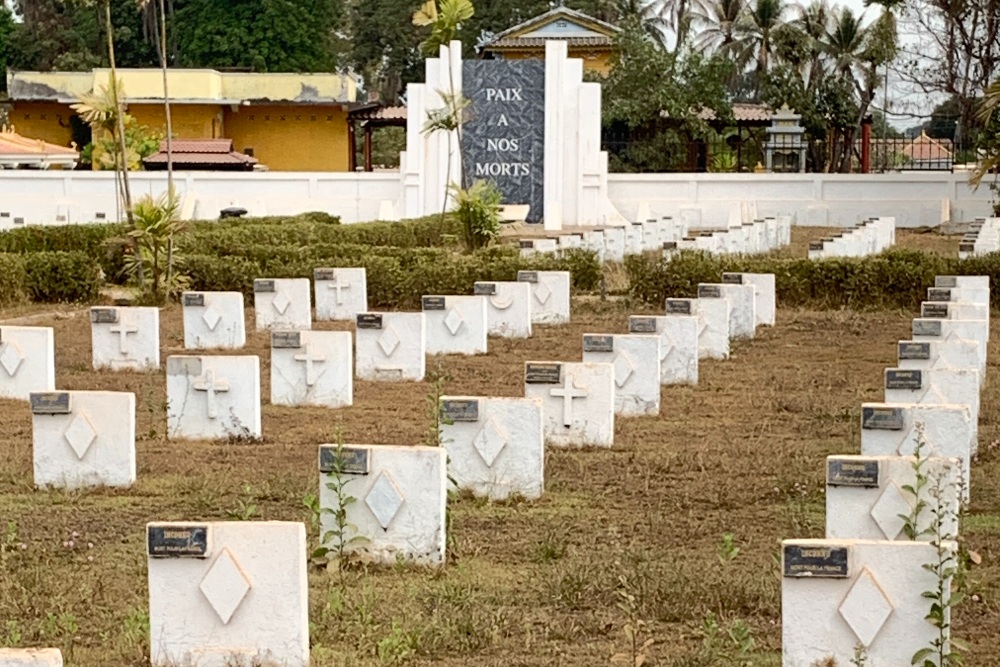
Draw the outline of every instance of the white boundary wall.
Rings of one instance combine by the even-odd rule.
[[[755,201],[758,217],[789,214],[798,225],[847,225],[872,216],[895,216],[898,228],[940,224],[943,220],[966,221],[990,214],[990,191],[985,184],[975,192],[968,186],[966,173],[909,173],[901,174],[838,175],[822,174],[609,174],[608,197],[625,218],[673,216],[687,221],[691,227],[725,227],[733,207],[744,201]],[[252,215],[287,215],[320,210],[341,216],[345,223],[395,218],[403,192],[399,171],[367,173],[281,172],[240,173],[180,172],[175,175],[176,188],[183,198],[183,214],[190,219],[215,219],[226,206],[243,206]],[[52,171],[9,171],[0,171],[0,230],[14,227],[14,218],[23,218],[26,224],[70,224],[92,222],[103,212],[109,221],[116,218],[114,177],[110,172]],[[133,196],[165,192],[166,175],[162,172],[136,172],[131,175]]]

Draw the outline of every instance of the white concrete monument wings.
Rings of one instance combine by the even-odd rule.
[[[30,392],[42,392],[55,390],[54,331],[49,327],[0,326],[0,398],[28,400]]]
[[[422,308],[425,319],[427,354],[463,354],[467,355],[486,354],[488,346],[488,332],[487,297],[479,296],[422,296]]]
[[[308,583],[306,557],[308,548],[304,524],[295,522],[233,522],[172,522],[147,524],[150,660],[153,667],[196,665],[200,667],[230,667],[234,665],[281,665],[285,667],[309,667]]]
[[[616,335],[604,334],[583,334],[583,362],[595,364],[605,363],[613,365],[615,384],[614,392],[615,414],[622,416],[657,415],[660,410],[660,336],[641,334]]]
[[[630,316],[629,321],[629,334],[658,334],[660,338],[660,385],[687,384],[696,385],[698,381],[698,343],[699,317],[690,314],[693,300],[676,300],[674,307],[680,309],[665,316]],[[668,309],[674,300],[668,300]]]
[[[615,370],[612,364],[596,363],[525,362],[525,396],[542,400],[546,443],[555,446],[585,446],[612,447],[614,438],[614,418]]]
[[[246,344],[246,331],[243,294],[237,292],[185,292],[182,296],[184,335],[184,349],[240,349]]]
[[[136,479],[135,419],[135,395],[131,393],[96,391],[64,391],[31,393],[34,484],[41,488],[51,487],[70,489],[98,486],[129,487]]]
[[[517,280],[531,284],[531,323],[550,324],[563,324],[570,321],[570,298],[571,276],[569,271],[518,271]]]
[[[271,336],[271,373],[270,402],[275,405],[316,405],[335,408],[353,405],[353,357],[351,332],[342,331],[272,331]]]
[[[261,437],[261,402],[259,357],[253,356],[172,356],[167,358],[167,436],[172,439],[208,439],[232,437],[243,438]]]
[[[525,338],[531,336],[532,314],[532,284],[525,282],[475,282],[474,287],[474,295],[487,297],[489,335],[512,338]]]
[[[448,453],[448,475],[459,490],[468,489],[478,496],[500,501],[516,494],[530,500],[541,497],[544,485],[544,439],[541,401],[537,399],[445,396],[440,399],[441,414],[440,441]]]
[[[158,369],[160,365],[159,309],[154,307],[94,307],[90,309],[93,368],[98,369],[125,370],[140,370]]]
[[[424,313],[398,312],[362,313],[356,317],[356,375],[359,379],[381,381],[420,381],[424,378],[426,365],[426,334]]]
[[[366,268],[316,268],[314,272],[316,315],[317,321],[336,320],[353,321],[358,314],[368,311]]]
[[[310,288],[310,282],[308,278],[295,279],[254,279],[254,301],[256,325],[257,330],[306,330],[311,329],[312,314]]]
[[[320,506],[326,509],[337,509],[337,495],[328,486],[339,475],[346,483],[342,493],[357,500],[345,507],[349,534],[345,536],[347,553],[362,560],[394,565],[399,560],[437,567],[444,564],[446,552],[447,451],[442,447],[402,446],[321,445],[319,449],[320,484]],[[320,532],[324,535],[335,527],[334,513],[322,513]]]

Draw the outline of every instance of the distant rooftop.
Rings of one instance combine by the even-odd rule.
[[[233,142],[229,139],[176,139],[171,142],[171,158],[175,167],[180,169],[225,170],[250,171],[259,161],[254,157],[233,151]],[[167,164],[166,141],[161,141],[159,152],[144,158],[143,163],[147,169],[165,169]]]
[[[484,51],[512,49],[532,49],[544,47],[545,41],[552,40],[566,41],[569,46],[604,47],[611,47],[615,35],[622,31],[619,27],[566,7],[560,6],[527,20],[497,34],[483,46]]]
[[[54,165],[71,169],[75,166],[79,158],[77,150],[22,136],[16,133],[13,127],[1,127],[0,132],[0,168],[9,168],[28,167],[45,169]]]

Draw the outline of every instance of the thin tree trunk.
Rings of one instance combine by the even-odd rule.
[[[168,196],[173,198],[173,172],[172,149],[172,124],[170,102],[168,90],[168,81],[166,43],[166,21],[165,0],[159,0],[159,29],[160,33],[159,42],[159,53],[162,71],[166,128],[167,177],[168,191]]]

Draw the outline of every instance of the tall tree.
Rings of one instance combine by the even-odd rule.
[[[421,4],[421,0],[355,0],[349,5],[348,20],[348,29],[351,36],[351,47],[346,57],[348,65],[362,76],[367,91],[377,93],[386,104],[397,104],[401,102],[407,83],[423,80],[423,59],[418,48],[422,37],[410,19]]]
[[[737,28],[743,46],[748,52],[752,53],[755,64],[755,75],[759,85],[768,72],[773,50],[773,38],[775,30],[780,27],[785,9],[783,0],[756,0],[745,13]]]

